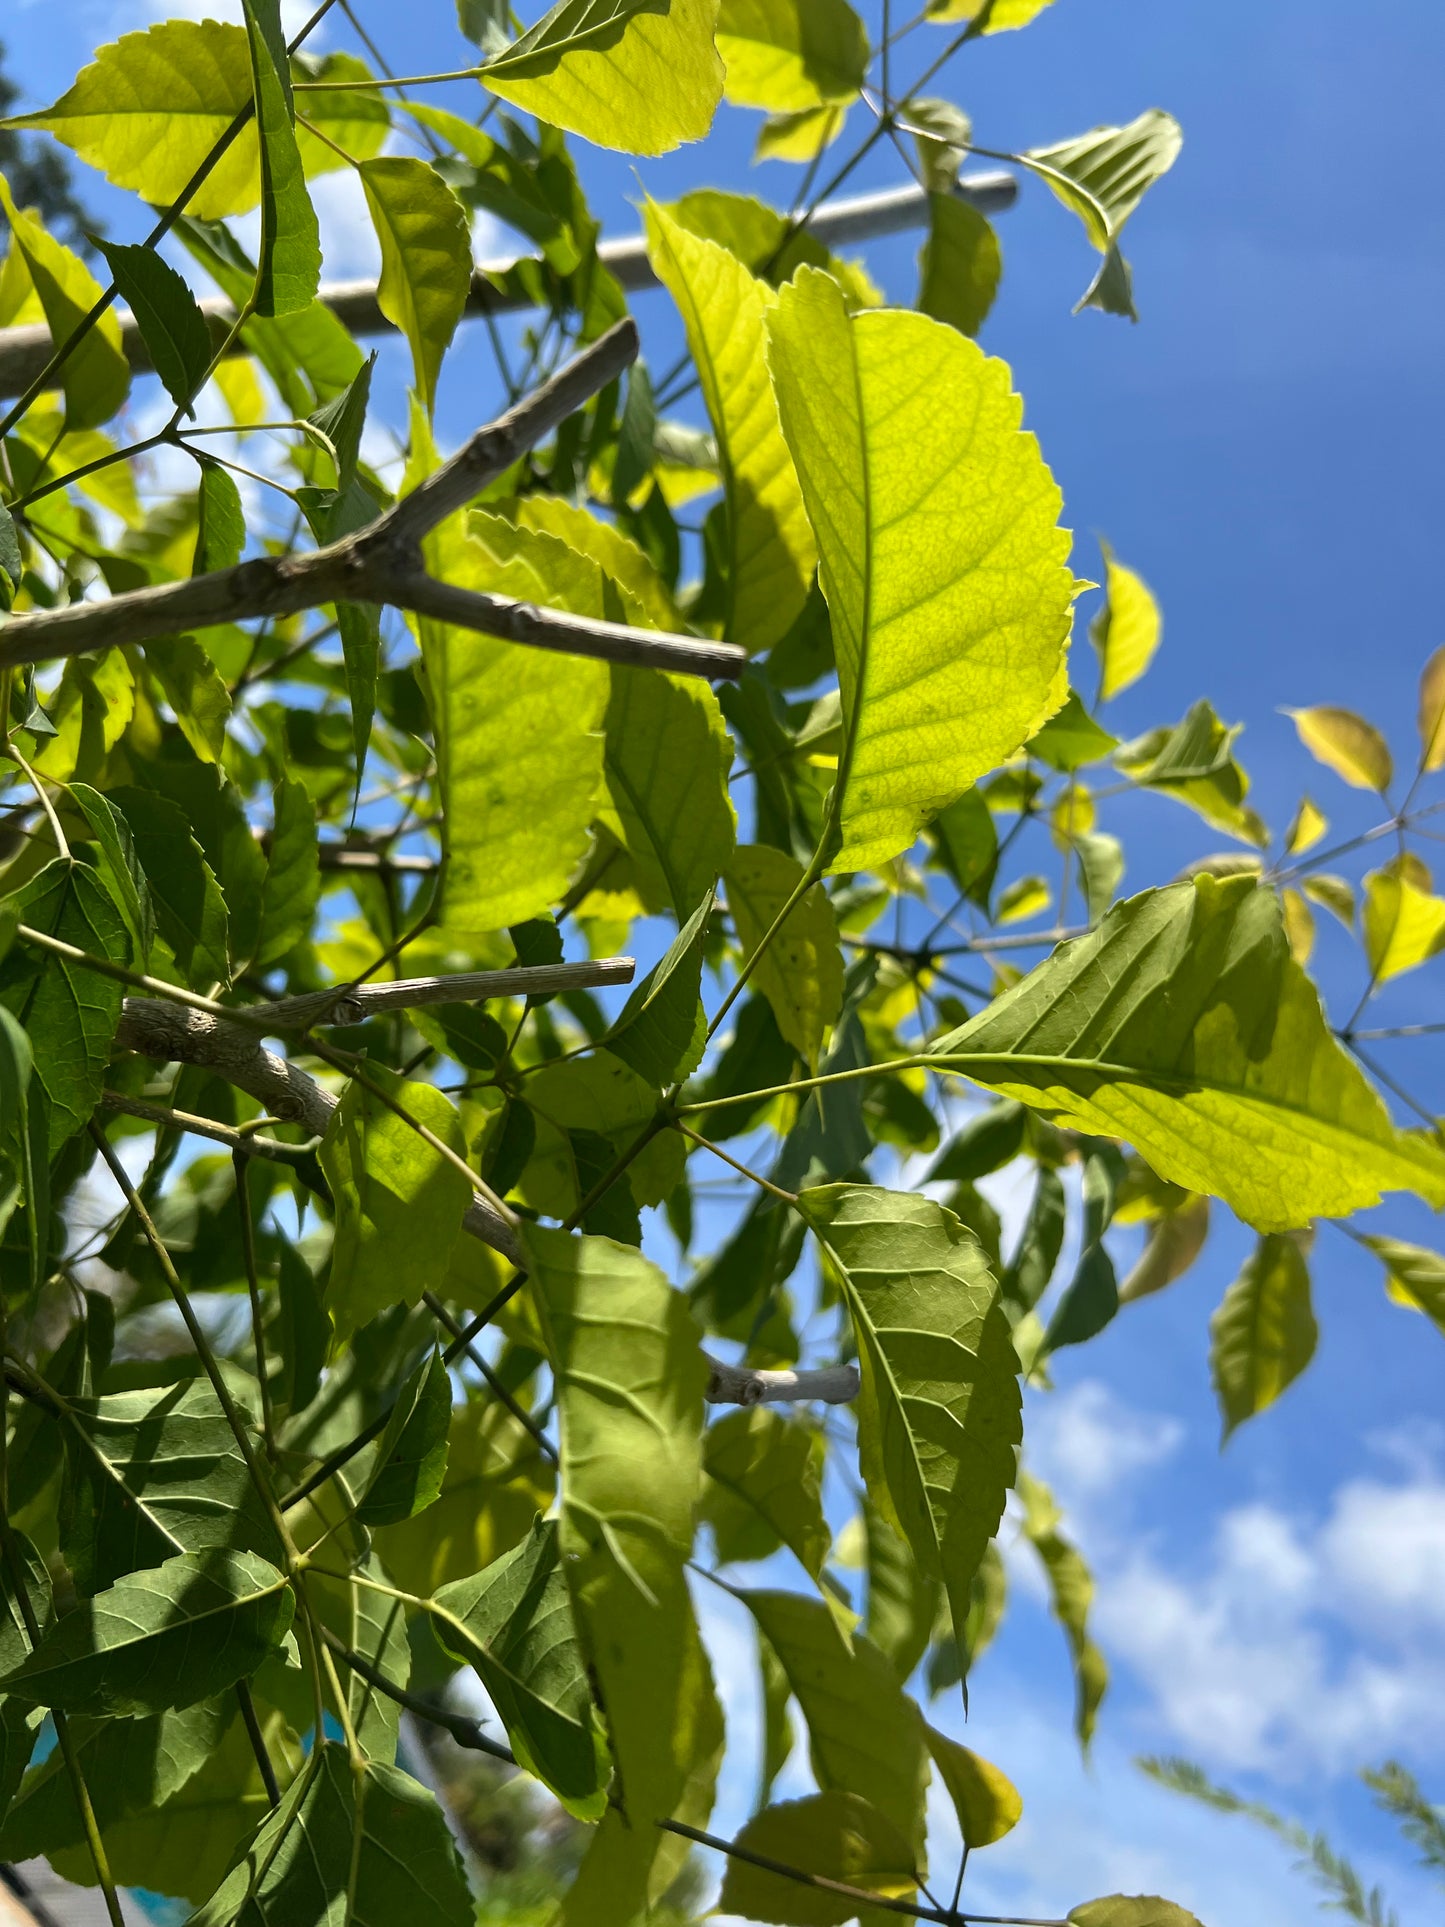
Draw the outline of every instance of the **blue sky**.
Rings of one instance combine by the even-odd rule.
[[[1306,785],[1345,835],[1371,822],[1371,806],[1307,759],[1279,705],[1339,701],[1365,710],[1410,761],[1418,668],[1442,639],[1437,578],[1445,385],[1438,324],[1445,297],[1445,201],[1437,126],[1445,12],[1420,0],[1364,9],[1326,0],[1060,0],[1026,32],[988,40],[932,85],[972,111],[979,140],[999,148],[1047,142],[1161,104],[1184,122],[1185,153],[1129,228],[1141,325],[1070,311],[1094,264],[1075,222],[1039,187],[1001,220],[1007,278],[983,342],[1010,362],[1080,538],[1077,568],[1096,571],[1095,531],[1149,578],[1166,612],[1166,644],[1149,678],[1118,703],[1119,734],[1176,719],[1201,692],[1247,729],[1240,749],[1265,818],[1282,825]],[[1144,1784],[1129,1763],[1137,1751],[1178,1751],[1331,1834],[1419,1927],[1440,1909],[1355,1779],[1356,1768],[1398,1753],[1445,1799],[1445,1348],[1425,1322],[1386,1303],[1373,1265],[1326,1227],[1313,1254],[1321,1348],[1307,1376],[1221,1455],[1207,1371],[1207,1321],[1249,1241],[1222,1224],[1195,1273],[1059,1363],[1057,1393],[1031,1401],[1030,1457],[1055,1484],[1099,1576],[1098,1628],[1115,1673],[1091,1769],[1081,1768],[1069,1737],[1071,1685],[1059,1635],[1021,1576],[1005,1633],[977,1675],[969,1740],[1015,1775],[1027,1795],[1024,1826],[969,1870],[975,1906],[1046,1914],[1113,1887],[1164,1891],[1194,1907],[1208,1927],[1254,1927],[1310,1917],[1314,1901],[1272,1842]],[[708,181],[787,201],[797,177],[785,167],[746,168],[755,117],[725,110],[713,144],[654,163],[594,156],[595,206],[612,232],[632,230],[640,184],[662,198]],[[171,11],[156,0],[17,0],[4,23],[13,73],[36,103],[60,93],[92,45]],[[1131,885],[1160,880],[1221,840],[1168,802],[1109,820],[1128,840]],[[415,0],[404,11],[362,0],[364,16],[398,67],[452,66],[462,54],[449,0]],[[444,377],[443,419],[457,438],[495,401],[479,333]],[[363,272],[372,253],[345,182],[323,188],[330,274]],[[1440,1017],[1435,975],[1424,970],[1380,1000],[1380,1023]],[[1342,1009],[1358,989],[1357,952],[1323,926],[1317,963]],[[873,274],[895,297],[912,297],[915,238],[872,248]],[[660,293],[636,304],[654,368],[676,353],[677,325]],[[1439,1237],[1424,1210],[1392,1206],[1380,1224],[1429,1245]],[[1397,1045],[1391,1062],[1424,1091],[1440,1056]],[[714,1608],[709,1623],[725,1679],[740,1630]],[[118,238],[136,238],[138,218],[96,186]],[[900,165],[883,148],[858,184],[894,183]],[[387,392],[399,394],[405,371],[393,346],[382,360]],[[728,1817],[740,1818],[746,1775],[727,1785]],[[751,1719],[745,1691],[729,1689],[737,1730]]]

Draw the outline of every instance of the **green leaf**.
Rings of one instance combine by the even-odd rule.
[[[411,156],[387,156],[364,162],[359,171],[383,259],[377,298],[383,314],[404,333],[412,351],[416,388],[430,414],[435,405],[436,385],[442,359],[464,309],[471,285],[472,265],[469,231],[464,207],[442,176],[426,161]]]
[[[1075,310],[1091,305],[1136,320],[1129,265],[1117,248],[1117,239],[1149,187],[1173,166],[1183,144],[1182,130],[1171,114],[1152,108],[1124,127],[1104,126],[1076,138],[1021,154],[1019,159],[1045,180],[1058,199],[1081,219],[1091,244],[1105,257],[1099,271]]]
[[[752,1818],[737,1836],[734,1846],[809,1873],[892,1899],[911,1899],[917,1886],[917,1873],[907,1841],[876,1807],[856,1794],[834,1790],[769,1807]],[[858,1916],[860,1902],[821,1889],[812,1888],[731,1856],[727,1859],[717,1911],[759,1922],[797,1923],[799,1927],[839,1927]]]
[[[308,1406],[318,1390],[331,1335],[330,1319],[322,1306],[317,1281],[308,1262],[288,1243],[282,1242],[279,1255],[277,1314],[267,1338],[280,1354],[280,1371],[272,1393],[281,1406],[297,1414]]]
[[[888,1660],[862,1636],[846,1637],[833,1605],[794,1593],[752,1591],[741,1594],[781,1663],[808,1727],[811,1765],[821,1790],[854,1793],[871,1802],[899,1833],[921,1861],[925,1826],[923,1809],[927,1764],[922,1718],[904,1694]]]
[[[16,1206],[23,1199],[26,1207],[31,1289],[38,1289],[44,1279],[49,1247],[49,1147],[45,1097],[32,1106],[33,1053],[25,1030],[7,1008],[0,1004],[0,1236],[5,1230]]]
[[[281,1804],[263,1823],[209,1900],[190,1919],[196,1927],[299,1927],[299,1922],[345,1921],[357,1924],[407,1921],[410,1927],[473,1927],[476,1907],[443,1813],[433,1794],[394,1766],[372,1760],[354,1774],[344,1746],[328,1742],[317,1749]]]
[[[321,258],[318,223],[306,188],[291,110],[289,79],[282,50],[279,69],[265,25],[276,9],[276,0],[243,0],[256,106],[255,121],[260,143],[261,201],[262,223],[255,297],[256,311],[263,317],[289,316],[305,309],[316,296],[320,280]]]
[[[1173,1903],[1155,1896],[1113,1895],[1076,1906],[1070,1910],[1067,1919],[1072,1927],[1203,1927],[1194,1915]]]
[[[287,1633],[295,1599],[284,1574],[254,1554],[214,1549],[203,1553],[178,1555],[153,1569],[137,1571],[77,1607],[52,1629],[23,1663],[0,1677],[0,1690],[45,1706],[78,1713],[136,1715],[191,1706],[255,1670]]]
[[[97,242],[120,293],[135,318],[157,374],[177,406],[187,408],[206,378],[213,352],[209,329],[194,296],[182,277],[154,248],[101,241]]]
[[[560,1218],[570,1216],[580,1200],[574,1154],[567,1149],[564,1134],[589,1134],[599,1140],[605,1158],[593,1178],[624,1153],[632,1151],[640,1134],[657,1118],[657,1089],[609,1052],[547,1066],[526,1081],[525,1097],[538,1122],[535,1156],[527,1168],[521,1190],[529,1203],[541,1212]],[[642,1206],[658,1204],[670,1194],[681,1175],[687,1147],[678,1133],[663,1129],[637,1155],[616,1188]]]
[[[707,1494],[704,1513],[712,1526],[720,1563],[767,1556],[781,1543],[790,1547],[813,1580],[818,1580],[832,1541],[821,1504],[821,1434],[760,1405],[728,1413],[704,1433],[704,1469],[722,1492]]]
[[[1118,747],[1118,740],[1101,727],[1088,712],[1077,692],[1071,689],[1066,703],[1042,725],[1027,744],[1027,752],[1054,770],[1069,773],[1092,762],[1101,761]]]
[[[123,786],[108,792],[108,801],[123,814],[148,885],[158,927],[188,982],[204,988],[229,982],[226,904],[219,885],[191,831],[186,814],[177,804],[152,791]]]
[[[694,1069],[702,1054],[705,1024],[699,1001],[704,940],[715,903],[711,885],[660,960],[631,993],[621,1013],[602,1041],[605,1048],[632,1068],[648,1084],[661,1090]]]
[[[510,1743],[523,1766],[543,1781],[576,1817],[595,1822],[606,1810],[606,1753],[593,1718],[590,1691],[559,1552],[557,1522],[538,1520],[523,1543],[480,1573],[443,1588],[429,1604],[438,1641],[455,1657],[473,1666],[506,1727]]]
[[[924,1728],[929,1750],[955,1809],[964,1846],[969,1852],[990,1845],[1009,1834],[1022,1815],[1023,1801],[1016,1788],[995,1765],[928,1725]]]
[[[1080,876],[1090,924],[1096,924],[1113,903],[1124,874],[1124,852],[1120,840],[1101,831],[1077,834],[1071,841],[1079,862]]]
[[[929,196],[929,234],[919,255],[919,311],[972,337],[977,335],[993,304],[1002,277],[1002,260],[996,233],[984,215],[950,191],[932,191]]]
[[[1381,1259],[1387,1270],[1387,1288],[1392,1298],[1426,1314],[1445,1333],[1445,1261],[1431,1251],[1396,1239],[1368,1234],[1362,1241]]]
[[[346,1644],[375,1667],[386,1681],[404,1691],[408,1683],[412,1660],[405,1603],[363,1583],[367,1578],[386,1585],[386,1574],[374,1556],[359,1569],[357,1580],[345,1589],[350,1623],[342,1629]],[[350,1711],[359,1742],[368,1758],[393,1762],[397,1750],[401,1709],[396,1700],[359,1673],[352,1672],[349,1684]]]
[[[461,936],[485,934],[535,916],[561,899],[586,848],[602,771],[601,725],[610,687],[607,665],[529,649],[422,618],[418,627],[435,730],[447,854],[444,926]],[[453,585],[599,617],[607,614],[601,569],[548,534],[516,529],[498,517],[473,515],[467,534],[455,519],[428,537],[424,546],[430,572]]]
[[[425,1291],[442,1289],[454,1243],[473,1193],[464,1173],[358,1079],[349,1083],[330,1122],[318,1155],[335,1200],[336,1228],[328,1303],[339,1342],[390,1304],[418,1302]],[[465,1139],[454,1104],[432,1086],[403,1078],[378,1066],[367,1066],[366,1079],[462,1158],[466,1155]]]
[[[725,96],[735,104],[779,111],[796,111],[856,97],[864,81],[870,52],[866,27],[846,0],[722,0],[717,23],[717,45],[726,67]]]
[[[607,1813],[563,1907],[567,1923],[629,1920],[646,1905],[660,1838],[654,1820],[707,1814],[722,1725],[689,1599],[684,1569],[693,1541],[693,1508],[700,1476],[702,1399],[707,1373],[686,1301],[639,1252],[603,1239],[528,1228],[526,1236],[533,1290],[555,1376],[561,1427],[562,1506],[557,1536],[582,1648],[605,1710],[623,1810]]]
[[[193,636],[175,636],[151,641],[145,645],[146,660],[174,713],[182,733],[202,763],[221,763],[232,706],[229,690],[210,655]]]
[[[274,791],[274,823],[261,902],[260,923],[254,966],[261,971],[280,961],[310,934],[320,886],[315,805],[304,781],[285,777]]]
[[[867,1596],[865,1626],[869,1638],[889,1658],[900,1681],[907,1682],[929,1642],[937,1616],[941,1588],[937,1578],[920,1570],[906,1543],[879,1507],[865,1497],[860,1518],[866,1552]]]
[[[1377,729],[1354,712],[1334,705],[1318,705],[1310,708],[1285,710],[1295,722],[1301,742],[1321,762],[1331,768],[1352,786],[1382,793],[1388,788],[1394,772],[1388,744]]]
[[[988,33],[1018,29],[1028,24],[1050,4],[1053,0],[991,0],[948,0],[932,0],[926,11],[930,21],[945,22],[968,20],[982,20],[981,32]]]
[[[957,1629],[967,1616],[971,1583],[989,1540],[999,1527],[1022,1433],[1017,1364],[997,1290],[976,1240],[949,1211],[925,1198],[860,1186],[832,1185],[803,1193],[798,1207],[838,1269],[858,1340],[863,1382],[859,1400],[860,1460],[871,1497],[894,1517],[924,1571],[943,1578]]]
[[[148,787],[156,789],[183,811],[224,896],[228,920],[228,940],[234,972],[248,964],[254,953],[265,874],[265,862],[237,790],[217,767],[195,760],[159,759],[142,764],[137,772]]]
[[[49,1149],[52,1154],[84,1125],[98,1103],[122,1004],[122,986],[71,961],[48,954],[22,942],[15,943],[0,963],[0,1002],[27,1030],[34,1058],[34,1080],[49,1101]],[[100,958],[122,965],[130,963],[131,945],[123,917],[94,869],[84,861],[58,859],[43,868],[9,900],[25,924]]]
[[[341,392],[315,411],[309,420],[326,436],[336,454],[336,488],[340,497],[345,498],[350,492],[357,476],[361,442],[369,400],[371,379],[377,357],[374,350],[356,375]]]
[[[725,248],[692,234],[664,209],[650,203],[644,211],[651,263],[679,308],[716,438],[726,497],[724,636],[756,654],[781,639],[804,607],[817,554],[793,463],[782,430],[765,360],[766,321],[778,298]]]
[[[830,865],[835,872],[874,867],[907,849],[924,823],[1017,749],[1059,704],[1073,585],[1066,563],[1069,537],[1056,526],[1061,499],[1031,436],[1019,432],[1021,406],[1004,365],[937,321],[896,311],[849,314],[834,282],[805,268],[782,293],[768,321],[771,366],[783,422],[817,539],[839,667],[845,737],[832,806],[843,840]]]
[[[1069,943],[972,1021],[938,1042],[931,1053],[950,1068],[1084,1132],[1128,1139],[1158,1174],[1191,1190],[1221,1197],[1258,1230],[1279,1230],[1372,1205],[1386,1189],[1414,1189],[1438,1207],[1445,1202],[1445,1155],[1428,1139],[1396,1130],[1375,1092],[1329,1033],[1314,988],[1288,954],[1276,894],[1248,877],[1200,877],[1116,905],[1095,932]]]
[[[192,573],[196,575],[232,567],[239,561],[245,545],[246,534],[243,511],[237,484],[229,471],[210,458],[201,458],[197,506],[197,532]]]
[[[1079,1148],[1084,1152],[1082,1248],[1075,1274],[1053,1313],[1031,1365],[1061,1346],[1086,1342],[1103,1330],[1116,1314],[1120,1302],[1113,1262],[1101,1240],[1113,1217],[1116,1187],[1123,1174],[1123,1159],[1116,1146],[1105,1142]]]
[[[783,213],[753,197],[718,189],[692,189],[667,209],[678,225],[699,238],[719,244],[738,258],[751,274],[776,289],[789,279],[801,263],[827,270],[842,285],[853,307],[882,306],[883,296],[859,263],[834,256],[809,230],[792,227]],[[665,423],[663,428],[675,431],[679,424]]]
[[[1249,789],[1248,777],[1233,759],[1232,748],[1242,726],[1225,726],[1206,699],[1199,700],[1174,729],[1161,728],[1120,747],[1114,760],[1135,782],[1171,795],[1228,834],[1262,848],[1269,842],[1269,832],[1255,812],[1243,803]]]
[[[24,566],[13,517],[8,509],[0,504],[0,579],[0,604],[8,611],[22,578]]]
[[[208,1381],[194,1378],[172,1386],[68,1401],[64,1422],[67,1465],[60,1514],[60,1543],[81,1595],[95,1594],[136,1569],[158,1566],[177,1555],[227,1547],[279,1561],[281,1552],[270,1517],[258,1496],[226,1416]]]
[[[1093,1576],[1079,1552],[1057,1529],[1060,1515],[1048,1489],[1025,1473],[1020,1475],[1019,1488],[1025,1503],[1024,1532],[1043,1566],[1053,1614],[1065,1631],[1075,1672],[1076,1690],[1075,1731],[1082,1748],[1087,1749],[1093,1736],[1098,1708],[1107,1690],[1109,1674],[1106,1660],[1089,1635],[1088,1616],[1094,1593]]]
[[[1105,602],[1090,624],[1089,637],[1100,658],[1100,702],[1109,700],[1145,675],[1162,639],[1162,617],[1151,590],[1137,573],[1118,562],[1109,543],[1099,540],[1105,566]]]
[[[379,1445],[376,1461],[355,1515],[360,1524],[369,1527],[395,1523],[421,1512],[439,1497],[445,1475],[452,1400],[450,1381],[439,1352],[435,1351],[411,1374],[398,1395]]]
[[[833,907],[820,882],[806,891],[757,965],[753,981],[772,1007],[781,1034],[810,1065],[815,1064],[825,1030],[837,1021],[843,1001],[843,968]],[[744,956],[752,956],[803,879],[803,868],[794,857],[766,845],[754,845],[737,849],[726,870],[728,901]]]
[[[62,347],[102,295],[102,288],[75,254],[53,238],[35,215],[17,208],[6,178],[0,174],[0,208],[9,223],[13,246],[27,268],[55,346]],[[72,430],[95,427],[110,419],[124,403],[130,386],[130,369],[122,347],[119,325],[113,311],[106,309],[66,361],[59,375],[65,398],[66,426]]]
[[[1299,1238],[1284,1235],[1263,1236],[1211,1319],[1211,1369],[1226,1440],[1237,1426],[1267,1408],[1300,1375],[1314,1355],[1319,1332],[1311,1303],[1309,1270]]]
[[[632,857],[634,884],[648,910],[670,909],[681,922],[713,884],[733,853],[737,817],[726,785],[733,750],[715,694],[697,679],[671,676],[657,670],[613,666],[606,719],[605,776],[609,800],[600,817]]]
[[[941,812],[933,825],[940,860],[965,896],[985,906],[997,867],[998,839],[991,812],[977,788],[970,788]]]
[[[104,795],[82,782],[69,785],[69,799],[83,816],[97,846],[96,867],[105,888],[122,915],[131,940],[134,960],[143,965],[148,963],[155,930],[151,893],[129,824],[113,801],[113,793]]]
[[[1424,963],[1445,948],[1445,901],[1427,888],[1420,888],[1402,868],[1392,865],[1365,877],[1362,921],[1365,952],[1374,983],[1382,983]]]
[[[482,81],[493,93],[543,120],[602,146],[640,155],[657,155],[707,134],[723,91],[724,69],[714,44],[715,0],[561,0],[529,30],[483,67]]]
[[[203,1765],[219,1744],[236,1711],[235,1699],[228,1696],[188,1708],[135,1719],[76,1722],[71,1736],[97,1820],[106,1832],[132,1814],[163,1806]],[[62,1750],[57,1747],[28,1779],[0,1829],[0,1849],[10,1860],[22,1860],[83,1846],[86,1832]]]

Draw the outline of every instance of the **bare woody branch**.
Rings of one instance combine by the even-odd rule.
[[[475,436],[417,489],[363,530],[312,552],[251,559],[231,568],[96,601],[9,617],[0,630],[0,669],[152,640],[212,625],[286,616],[339,601],[393,606],[533,647],[713,678],[739,675],[745,654],[731,645],[584,618],[447,585],[426,574],[421,539],[630,365],[638,350],[637,326],[627,317],[526,398]]]
[[[313,1138],[323,1136],[339,1100],[305,1070],[268,1047],[254,1022],[244,1027],[212,1012],[157,998],[127,997],[117,1031],[115,1048],[162,1061],[204,1067],[261,1103],[271,1118],[300,1126]],[[264,1005],[269,1031],[296,1029],[321,1021],[349,1021],[382,1010],[630,980],[635,966],[630,958],[616,958],[588,964],[562,964],[387,983],[348,986]],[[710,1374],[706,1395],[709,1403],[748,1405],[764,1402],[848,1402],[857,1397],[860,1379],[855,1365],[801,1371],[753,1369],[707,1358]],[[170,1124],[260,1155],[295,1162],[298,1149],[252,1136],[242,1143],[235,1132],[146,1102],[107,1094],[107,1108],[159,1124]],[[463,1220],[463,1229],[520,1268],[525,1262],[515,1227],[485,1198],[475,1193]]]

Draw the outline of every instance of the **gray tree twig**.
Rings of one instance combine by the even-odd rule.
[[[639,352],[636,324],[625,318],[492,424],[480,429],[453,457],[387,512],[356,533],[309,552],[252,558],[231,568],[106,598],[11,616],[0,628],[0,669],[152,640],[214,625],[285,616],[339,601],[389,605],[532,647],[711,678],[736,677],[746,660],[743,651],[731,645],[572,615],[438,581],[425,571],[421,539],[621,373]]]

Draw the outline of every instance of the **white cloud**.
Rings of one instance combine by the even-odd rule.
[[[1138,1472],[1159,1469],[1177,1450],[1184,1436],[1182,1425],[1172,1417],[1141,1412],[1127,1405],[1102,1382],[1088,1379],[1064,1391],[1031,1399],[1027,1420],[1029,1463],[1072,1504],[1116,1492]]]
[[[1400,1621],[1405,1628],[1445,1630],[1445,1482],[1427,1475],[1403,1486],[1388,1487],[1372,1481],[1355,1481],[1340,1492],[1321,1539],[1321,1556],[1345,1603],[1365,1625],[1377,1624],[1387,1615]]]

